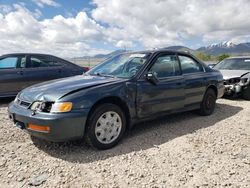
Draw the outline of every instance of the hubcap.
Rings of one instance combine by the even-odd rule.
[[[113,111],[109,111],[104,113],[99,117],[99,118],[96,123],[95,130],[95,134],[98,141],[104,144],[108,144],[113,142],[113,141],[117,139],[120,134],[122,126],[122,123],[121,118],[118,113],[117,113]]]

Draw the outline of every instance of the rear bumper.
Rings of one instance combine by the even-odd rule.
[[[27,131],[29,134],[42,139],[55,142],[59,142],[77,139],[82,138],[84,134],[85,127],[87,116],[89,109],[83,109],[79,111],[58,114],[44,113],[40,113],[32,114],[32,111],[21,107],[12,102],[9,106],[8,110],[9,116],[16,125],[21,128]],[[41,126],[45,126],[50,128],[50,132],[36,131],[32,130],[28,128],[28,124],[32,124]]]

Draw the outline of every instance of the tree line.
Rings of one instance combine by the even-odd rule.
[[[197,52],[193,54],[198,58],[203,61],[219,61],[217,62],[221,61],[226,58],[230,57],[230,55],[228,54],[223,54],[216,56],[214,56],[200,52]]]

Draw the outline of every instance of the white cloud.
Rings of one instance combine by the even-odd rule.
[[[47,6],[59,7],[61,5],[58,3],[54,1],[56,0],[31,0],[38,5],[38,6],[42,8],[46,5]]]
[[[97,49],[91,46],[92,43],[102,40],[102,27],[93,20],[89,18],[85,12],[79,12],[76,17],[66,18],[60,15],[56,16],[51,19],[47,19],[40,21],[36,20],[36,15],[20,5],[13,5],[15,10],[6,14],[0,14],[0,25],[1,23],[0,32],[1,37],[0,40],[0,53],[21,52],[33,52],[50,53],[61,56],[67,57],[89,55],[108,51],[101,49]]]
[[[107,51],[96,46],[112,45],[112,47],[125,48],[133,48],[141,45],[147,48],[162,47],[170,45],[180,45],[191,39],[200,39],[206,44],[228,40],[238,42],[245,42],[250,40],[249,27],[250,29],[250,1],[246,0],[240,0],[236,1],[230,0],[206,0],[202,1],[198,0],[136,0],[92,0],[96,6],[91,12],[91,18],[85,11],[81,11],[75,16],[69,15],[65,17],[61,15],[57,15],[50,19],[41,19],[41,11],[38,9],[31,11],[25,8],[25,4],[15,4],[12,6],[0,5],[0,53],[21,52],[34,52],[51,53],[65,57],[74,56],[80,56],[98,53]],[[60,6],[56,1],[48,0],[39,0],[33,2],[42,3],[38,6]]]
[[[247,0],[240,0],[236,1],[232,0],[206,0],[202,1],[196,0],[170,0],[166,1],[162,0],[147,0],[149,1],[139,0],[136,1],[132,0],[94,0],[94,4],[98,7],[92,11],[92,16],[97,20],[111,25],[114,37],[118,37],[119,33],[125,34],[126,36],[121,35],[120,40],[127,39],[125,40],[139,41],[147,47],[156,47],[179,44],[183,43],[183,40],[187,40],[192,37],[201,37],[206,44],[213,41],[233,39],[239,35],[243,36],[248,35],[250,26],[250,10],[250,2]],[[119,32],[118,32],[113,28],[119,28]]]
[[[116,45],[118,48],[123,48],[127,49],[128,48],[132,48],[133,47],[133,43],[131,41],[127,41],[121,40],[117,42]]]

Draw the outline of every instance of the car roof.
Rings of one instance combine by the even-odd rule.
[[[173,50],[161,49],[153,49],[151,50],[137,51],[133,51],[123,52],[126,53],[157,53],[161,52],[166,53],[176,53],[186,55],[191,55],[191,53],[184,51]]]
[[[54,56],[50,54],[36,53],[11,53],[7,54],[3,54],[0,56],[9,56],[22,55],[41,55],[52,56]]]

